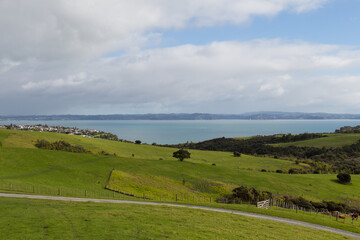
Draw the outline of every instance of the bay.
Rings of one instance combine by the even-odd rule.
[[[220,137],[243,137],[259,135],[270,135],[280,133],[288,133],[295,134],[308,132],[309,133],[328,133],[333,132],[343,126],[353,126],[360,125],[360,120],[75,120],[66,120],[62,121],[0,121],[0,125],[7,124],[27,125],[44,124],[51,126],[59,126],[76,127],[82,129],[95,129],[116,134],[119,138],[133,141],[140,140],[144,143],[152,144],[154,142],[160,144],[173,144],[187,142],[197,142]]]

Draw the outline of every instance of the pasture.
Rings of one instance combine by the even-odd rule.
[[[323,134],[327,136],[327,137],[313,139],[309,140],[292,142],[287,143],[271,144],[273,146],[279,146],[284,147],[288,146],[309,147],[316,147],[320,148],[324,147],[328,148],[333,147],[340,147],[353,144],[360,140],[360,134]]]
[[[81,203],[23,199],[12,199],[0,198],[0,204],[2,208],[2,213],[0,219],[0,238],[9,240],[16,239],[38,239],[138,239],[294,239],[294,235],[299,239],[350,239],[350,238],[331,233],[286,224],[223,213],[218,213],[201,210],[156,206],[143,206],[128,204]]]
[[[169,185],[178,184],[171,190],[175,195],[184,193],[178,183],[185,181],[192,193],[202,195],[210,194],[208,186],[220,184],[229,194],[231,189],[227,186],[247,186],[269,191],[275,194],[284,194],[302,196],[308,199],[316,201],[326,200],[359,199],[360,193],[360,176],[352,175],[352,185],[343,185],[336,182],[336,175],[332,174],[321,175],[317,174],[296,175],[282,174],[271,172],[259,172],[260,169],[284,169],[297,165],[293,162],[286,160],[247,156],[233,157],[231,153],[206,151],[191,151],[191,159],[180,162],[171,156],[175,149],[146,145],[141,145],[97,139],[91,139],[78,136],[72,136],[61,134],[33,132],[0,130],[0,136],[2,144],[0,148],[0,182],[22,184],[31,184],[46,187],[62,187],[77,190],[82,190],[86,189],[94,191],[103,190],[109,178],[110,172],[114,169],[127,174],[128,178],[139,176],[154,176],[158,179],[164,178],[169,180]],[[83,154],[36,149],[32,144],[38,139],[46,139],[50,141],[64,140],[73,144],[79,144],[95,153],[104,151],[118,155]],[[155,187],[147,180],[141,182],[141,188],[137,184],[130,185],[127,179],[127,191],[140,192],[145,190],[144,188]],[[157,191],[167,194],[163,187],[157,187]]]

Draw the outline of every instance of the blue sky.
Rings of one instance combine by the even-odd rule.
[[[199,112],[220,113],[239,113],[255,111],[285,111],[359,113],[360,95],[360,63],[359,22],[360,1],[355,0],[223,0],[219,1],[191,0],[178,1],[172,0],[135,0],[130,2],[123,0],[80,0],[73,2],[62,0],[50,1],[2,0],[0,4],[0,30],[3,34],[0,43],[0,115],[45,114],[93,114]]]
[[[335,44],[355,46],[359,46],[360,32],[359,30],[360,18],[359,12],[360,8],[360,2],[356,0],[333,0],[316,10],[303,13],[289,12],[283,12],[275,16],[269,17],[258,16],[240,26],[232,24],[218,25],[220,26],[199,28],[194,26],[186,29],[179,29],[163,32],[163,46],[173,46],[185,44],[192,44],[201,45],[210,43],[214,41],[244,41],[261,38],[280,38],[288,40],[298,40],[316,43],[329,44]]]

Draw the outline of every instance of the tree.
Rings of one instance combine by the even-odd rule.
[[[178,161],[182,161],[186,158],[190,158],[190,156],[191,154],[186,150],[181,149],[173,153],[173,157],[177,158],[180,160]]]
[[[141,144],[141,141],[139,140],[135,140],[135,144]]]
[[[338,181],[339,183],[344,184],[349,184],[351,182],[351,178],[350,174],[346,173],[340,173],[337,175]]]

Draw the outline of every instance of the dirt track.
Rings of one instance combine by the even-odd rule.
[[[274,221],[294,225],[301,226],[324,231],[330,232],[357,239],[360,239],[360,234],[355,233],[342,230],[321,225],[304,222],[296,220],[289,219],[259,214],[226,209],[208,207],[202,206],[198,206],[178,204],[167,203],[149,202],[136,201],[116,200],[97,199],[87,198],[60,197],[52,196],[30,195],[20,194],[16,194],[0,193],[0,197],[15,198],[39,199],[48,200],[66,201],[83,202],[111,203],[127,204],[150,205],[180,207],[205,210],[217,212],[228,213],[250,217]]]

